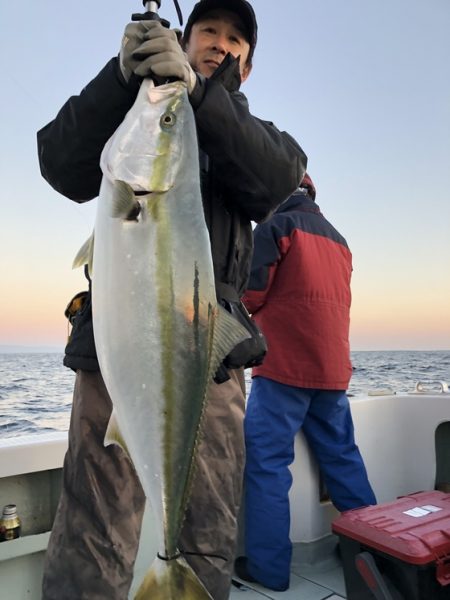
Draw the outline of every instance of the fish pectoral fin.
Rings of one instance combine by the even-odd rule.
[[[105,436],[104,443],[105,448],[110,445],[115,444],[121,447],[131,460],[128,449],[119,427],[115,410],[113,410],[110,418]]]
[[[218,311],[214,326],[212,346],[209,370],[210,377],[214,376],[222,361],[237,344],[251,337],[250,333],[226,310],[221,305],[217,306]]]
[[[129,184],[120,180],[114,180],[114,192],[112,197],[111,210],[111,217],[116,218],[121,218],[125,220],[136,220],[141,210],[141,206],[135,195],[134,191]]]
[[[94,239],[95,235],[94,231],[91,235],[81,247],[78,252],[73,261],[72,266],[73,269],[83,266],[87,264],[90,276],[92,273],[93,256],[94,244]]]
[[[156,559],[147,573],[136,594],[133,600],[213,600],[211,596],[192,569],[184,558],[180,557],[170,560]]]

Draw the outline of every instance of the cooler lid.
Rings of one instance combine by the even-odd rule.
[[[346,511],[333,521],[332,526],[333,533],[343,535],[411,564],[424,564],[441,560],[450,557],[450,495],[439,491],[420,492],[399,498],[393,502]]]

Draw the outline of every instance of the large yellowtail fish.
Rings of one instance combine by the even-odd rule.
[[[119,443],[130,456],[154,512],[159,538],[159,552],[136,595],[138,600],[204,600],[212,598],[179,552],[177,545],[192,482],[194,458],[199,438],[208,385],[226,354],[249,334],[216,302],[210,243],[202,206],[195,121],[184,83],[176,82],[155,87],[147,78],[142,84],[136,102],[103,150],[101,161],[103,175],[95,227],[95,242],[86,243],[74,262],[75,266],[86,261],[91,253],[93,317],[95,341],[101,372],[114,407],[105,443]]]

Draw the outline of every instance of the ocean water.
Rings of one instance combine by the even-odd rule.
[[[62,365],[62,353],[6,353],[0,355],[0,439],[26,434],[68,430],[73,386],[75,376],[73,372]],[[450,351],[360,351],[352,353],[353,375],[348,392],[352,397],[366,394],[371,390],[390,390],[403,393],[413,390],[416,382],[421,381],[433,389],[433,382],[444,381],[450,384]],[[250,371],[246,372],[247,390],[251,386]]]

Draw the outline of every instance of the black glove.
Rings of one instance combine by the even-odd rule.
[[[133,73],[142,78],[155,75],[161,78],[172,78],[181,80],[185,82],[189,93],[194,89],[197,80],[196,76],[189,63],[186,55],[179,44],[176,31],[166,28],[157,21],[149,20],[129,23],[125,30],[120,53],[120,66],[123,77],[127,83]]]

